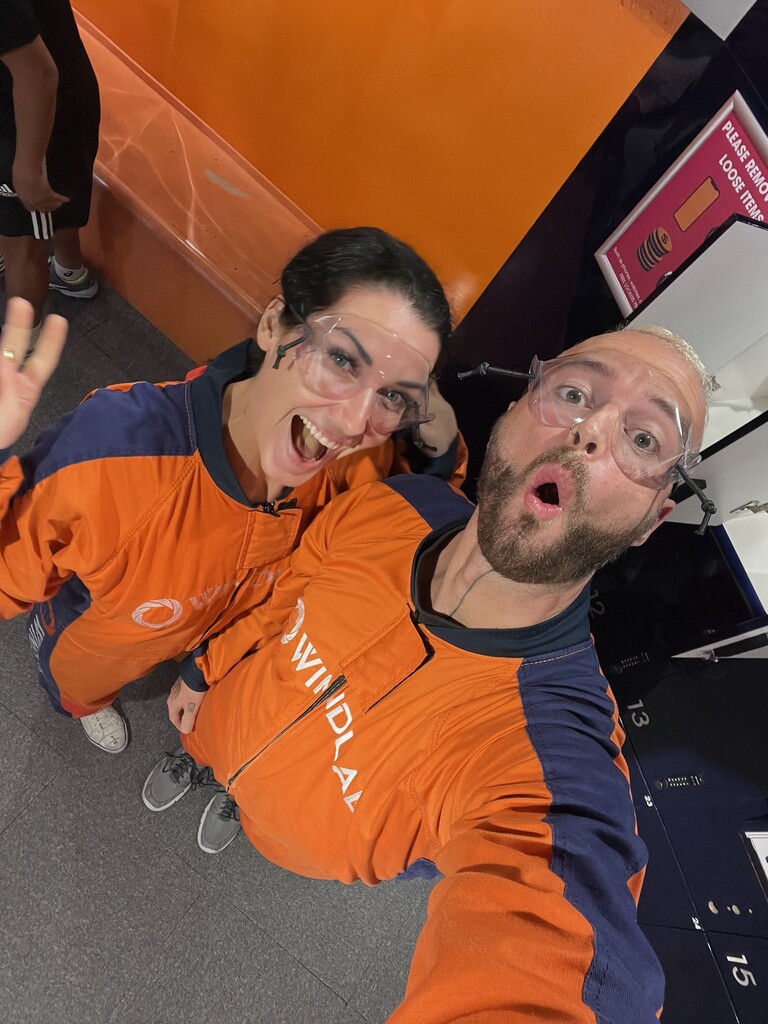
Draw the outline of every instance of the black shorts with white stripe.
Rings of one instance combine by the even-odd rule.
[[[28,212],[18,198],[11,185],[7,183],[0,183],[0,234],[12,237],[31,236],[37,239],[48,240],[53,237],[53,221],[52,214],[38,211]]]
[[[57,123],[54,127],[47,157],[47,168],[49,183],[54,190],[69,200],[52,214],[29,213],[15,194],[12,181],[12,170],[15,151],[15,139],[3,136],[0,125],[0,236],[20,237],[27,236],[46,240],[52,238],[54,230],[60,228],[81,228],[87,223],[90,209],[93,168],[98,142],[98,92],[95,94],[95,109],[89,121],[82,121],[73,132],[71,125]]]

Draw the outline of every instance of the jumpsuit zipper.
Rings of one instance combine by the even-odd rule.
[[[306,708],[290,723],[281,730],[266,744],[242,765],[237,770],[229,779],[226,787],[228,791],[244,770],[252,764],[275,743],[321,704],[325,702],[340,689],[347,681],[345,675],[340,674],[316,700]],[[418,629],[419,622],[418,613],[415,608],[409,608],[410,619]],[[431,650],[427,649],[425,658],[418,667],[430,661],[435,653]],[[411,672],[392,689],[397,689],[414,673]],[[390,689],[389,693],[380,698],[377,704],[392,692]]]
[[[297,498],[286,500],[260,503],[254,507],[259,511],[274,518],[280,518],[279,514],[281,511],[293,509],[297,507]],[[248,578],[246,573],[243,579],[236,583],[230,596],[230,604]],[[200,644],[207,640],[214,629],[214,625],[211,625],[200,638]]]
[[[281,511],[297,508],[297,498],[281,501],[277,500],[272,502],[265,502],[259,503],[256,507],[265,514],[278,518]]]
[[[227,784],[227,791],[244,770],[252,764],[276,742],[314,710],[340,689],[346,681],[346,677],[342,674],[335,679],[325,691],[321,694],[290,723],[281,730],[267,743],[241,766],[231,777]]]

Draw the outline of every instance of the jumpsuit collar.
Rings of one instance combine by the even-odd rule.
[[[590,586],[588,583],[571,604],[556,616],[528,627],[503,629],[489,628],[467,628],[445,616],[432,611],[422,602],[423,588],[419,586],[419,568],[421,560],[437,547],[441,547],[466,525],[468,515],[464,521],[454,521],[432,532],[421,542],[414,555],[411,576],[411,594],[419,623],[428,628],[431,633],[455,647],[472,653],[496,657],[529,657],[575,646],[589,639],[589,602]]]
[[[195,426],[197,446],[206,469],[219,489],[234,500],[250,508],[262,507],[263,503],[252,503],[245,494],[227,457],[223,442],[223,392],[228,385],[255,375],[262,367],[265,355],[253,338],[249,338],[228,349],[212,360],[203,372],[189,383],[192,411]],[[286,490],[277,500],[282,500],[290,491]]]

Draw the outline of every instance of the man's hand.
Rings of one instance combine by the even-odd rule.
[[[51,188],[46,173],[40,168],[34,170],[14,164],[12,175],[12,183],[18,197],[27,210],[31,212],[36,211],[47,213],[52,213],[69,201],[67,197],[56,192]]]
[[[5,320],[0,341],[0,449],[10,448],[26,429],[31,413],[38,401],[43,388],[57,366],[66,340],[68,325],[63,316],[49,315],[44,322],[34,351],[24,363],[29,347],[30,331],[33,325],[33,308],[26,300],[15,297],[8,300]]]
[[[169,719],[181,734],[186,734],[192,731],[198,712],[206,693],[193,690],[179,677],[173,685],[167,700]]]

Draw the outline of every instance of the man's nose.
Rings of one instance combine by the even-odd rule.
[[[613,436],[615,432],[620,414],[618,406],[611,404],[606,404],[593,411],[585,419],[573,423],[569,432],[572,439],[572,444],[575,449],[589,455],[600,455],[611,449]]]

